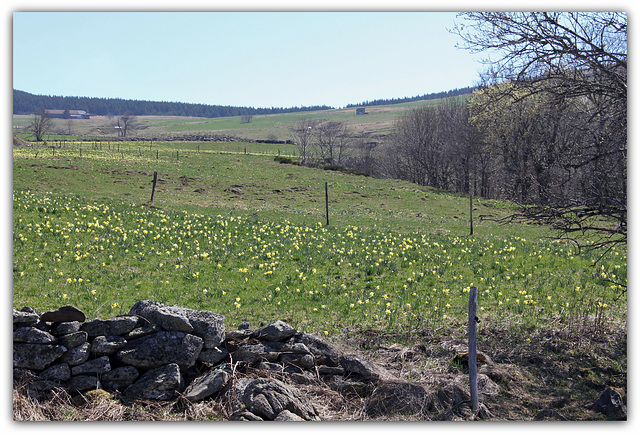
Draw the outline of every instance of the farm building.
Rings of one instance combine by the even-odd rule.
[[[366,114],[365,108],[357,108],[356,111],[356,115],[362,115]]]
[[[90,115],[84,110],[69,110],[51,109],[47,109],[45,112],[48,117],[51,118],[74,119],[90,119]]]

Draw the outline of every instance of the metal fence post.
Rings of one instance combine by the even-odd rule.
[[[470,287],[469,306],[469,325],[468,323],[469,344],[468,363],[469,369],[470,391],[471,395],[472,409],[474,413],[478,411],[477,368],[477,344],[476,340],[477,306],[477,287],[473,286]]]

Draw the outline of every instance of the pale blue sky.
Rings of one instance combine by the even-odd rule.
[[[454,23],[456,13],[431,12],[83,12],[13,12],[13,88],[36,94],[115,98],[259,107],[282,107],[320,105],[339,107],[379,98],[394,98],[443,91],[477,84],[480,65],[470,53],[454,48],[458,38],[447,31]]]

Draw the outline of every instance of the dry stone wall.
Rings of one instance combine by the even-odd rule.
[[[126,404],[139,400],[171,400],[181,397],[192,402],[218,396],[230,399],[232,420],[320,420],[320,416],[296,388],[295,383],[310,383],[320,379],[336,391],[351,391],[360,395],[369,395],[380,381],[393,378],[383,369],[354,355],[347,355],[316,336],[299,331],[281,320],[253,330],[245,322],[237,329],[225,331],[224,316],[208,311],[200,311],[143,300],[133,305],[128,314],[109,319],[86,319],[84,313],[71,305],[40,314],[28,307],[13,311],[13,364],[14,384],[26,385],[31,395],[45,396],[56,388],[66,389],[72,394],[101,389],[117,393]],[[249,368],[256,369],[263,373],[286,374],[293,384],[283,382],[276,376],[259,378],[238,376]]]
[[[249,421],[272,420],[322,420],[322,416],[303,392],[304,387],[330,389],[344,397],[352,397],[365,405],[366,414],[373,419],[391,414],[412,415],[419,419],[475,418],[469,407],[470,397],[465,384],[446,377],[430,386],[396,378],[379,365],[345,352],[313,335],[298,330],[281,320],[253,329],[246,323],[227,331],[222,315],[149,301],[140,301],[132,306],[128,314],[109,319],[86,319],[85,314],[73,306],[64,306],[59,309],[39,314],[32,308],[13,309],[13,367],[14,387],[37,399],[45,400],[60,388],[73,395],[103,388],[126,404],[141,400],[186,400],[192,402],[207,400],[219,401],[227,419]],[[498,396],[502,388],[494,381],[510,383],[511,376],[494,365],[490,358],[479,354],[478,359],[482,364],[478,378],[479,392],[486,401]],[[607,388],[590,407],[612,420],[626,420],[626,408],[619,393]],[[563,420],[556,410],[545,409],[536,414],[535,420]],[[483,404],[479,411],[482,418],[495,419]],[[454,363],[464,366],[466,353],[458,353]]]

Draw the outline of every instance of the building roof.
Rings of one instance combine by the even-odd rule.
[[[57,109],[47,109],[44,111],[48,114],[53,115],[63,115],[65,112],[65,110]],[[69,115],[85,115],[88,113],[84,110],[68,110]]]

